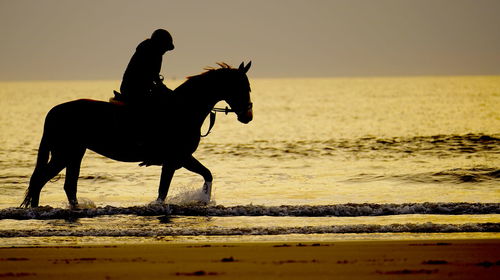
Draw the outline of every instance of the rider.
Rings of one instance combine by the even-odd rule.
[[[168,93],[172,91],[163,84],[163,77],[159,74],[161,69],[162,61],[162,57],[166,52],[174,49],[172,37],[169,32],[163,29],[157,29],[152,34],[151,38],[145,40],[139,44],[126,69],[123,78],[120,88],[121,94],[121,99],[127,103],[141,103],[147,99],[147,97],[157,93]]]
[[[157,29],[152,34],[150,39],[146,39],[138,45],[125,71],[120,88],[121,94],[115,92],[116,97],[127,104],[132,105],[130,118],[126,118],[125,122],[138,127],[139,133],[134,136],[137,143],[144,148],[147,157],[142,164],[145,165],[156,164],[152,159],[157,152],[154,149],[156,143],[162,140],[155,134],[157,130],[155,121],[156,117],[154,108],[155,102],[150,98],[159,94],[171,93],[172,91],[163,84],[163,78],[160,73],[162,62],[162,57],[166,52],[174,49],[172,37],[169,32],[163,29]]]

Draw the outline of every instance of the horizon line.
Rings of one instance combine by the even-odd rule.
[[[359,78],[361,79],[366,78],[409,78],[442,77],[491,77],[500,76],[500,73],[495,74],[490,74],[411,74],[389,75],[343,75],[321,76],[263,76],[249,77],[249,79],[319,79],[352,78],[354,79]],[[121,79],[105,78],[93,78],[71,79],[26,79],[22,78],[16,79],[4,79],[0,78],[0,82],[59,82],[78,81],[82,82],[87,81],[121,81]],[[186,80],[188,77],[179,78],[175,76],[165,77],[166,80],[173,81]]]

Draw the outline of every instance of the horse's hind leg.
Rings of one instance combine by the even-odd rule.
[[[23,201],[22,206],[29,207],[38,207],[39,203],[40,192],[47,182],[53,178],[64,168],[64,164],[60,161],[52,159],[45,165],[37,165],[31,177],[28,189],[25,200]]]
[[[70,207],[74,208],[78,206],[78,202],[76,194],[77,194],[77,184],[80,171],[81,163],[83,156],[85,152],[85,149],[80,150],[73,153],[72,152],[70,157],[67,157],[66,172],[66,176],[64,185],[64,189],[66,193]]]
[[[213,177],[209,169],[208,169],[192,156],[190,158],[185,161],[184,160],[183,167],[185,168],[192,172],[196,173],[202,176],[205,180],[204,184],[202,188],[204,196],[202,200],[202,202],[208,203],[209,202],[211,198],[211,194]]]

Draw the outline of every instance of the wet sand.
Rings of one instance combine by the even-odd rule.
[[[284,243],[206,243],[114,245],[88,246],[68,246],[0,248],[0,279],[181,279],[205,278],[210,279],[445,279],[497,279],[500,274],[500,240],[454,240],[364,241],[305,243],[290,242]]]

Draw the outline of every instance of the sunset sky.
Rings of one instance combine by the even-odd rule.
[[[253,61],[251,77],[307,77],[443,75],[500,75],[500,0],[323,0],[255,0],[249,1],[227,0],[202,1],[182,0],[145,1],[117,0],[64,1],[60,0],[0,0],[0,80],[54,80],[121,79],[124,70],[136,46],[157,28],[165,28],[173,34],[176,50],[165,55],[162,73],[169,78],[179,78],[198,73],[206,66],[212,66],[220,60],[236,66],[242,61]]]

